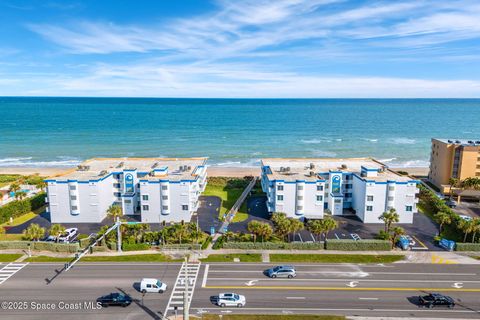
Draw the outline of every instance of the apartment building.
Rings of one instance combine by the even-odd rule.
[[[87,223],[100,222],[106,217],[108,208],[114,204],[121,206],[124,215],[139,215],[142,222],[149,223],[190,221],[192,214],[198,209],[198,198],[205,188],[206,184],[206,158],[169,159],[157,158],[102,158],[88,160],[80,165],[74,170],[69,171],[62,175],[45,180],[47,184],[48,206],[52,223]]]
[[[384,223],[378,218],[382,213],[392,208],[396,209],[400,216],[400,223],[413,223],[413,216],[417,211],[418,200],[416,196],[419,191],[417,187],[417,181],[389,170],[384,164],[373,159],[368,158],[326,159],[263,159],[261,164],[262,186],[268,197],[267,204],[268,212],[285,212],[287,216],[302,219],[322,219],[327,210],[333,215],[356,214],[364,223]]]
[[[457,179],[461,181],[469,177],[480,177],[480,140],[438,139],[432,139],[432,144],[430,160],[429,180],[435,185],[444,193],[448,192],[451,178]]]

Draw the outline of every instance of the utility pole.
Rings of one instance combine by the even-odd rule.
[[[118,217],[116,218],[117,232],[117,252],[122,252],[122,248],[121,247],[122,243],[121,234],[121,226],[120,217]]]
[[[188,286],[188,261],[186,255],[185,258],[185,287],[184,296],[183,315],[183,319],[185,320],[189,320],[189,305]]]

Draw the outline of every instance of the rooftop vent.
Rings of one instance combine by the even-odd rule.
[[[285,170],[285,172],[290,172],[291,167],[290,169],[290,167],[286,167]]]
[[[191,166],[188,166],[187,169],[188,170],[190,171],[191,170]]]
[[[347,165],[346,164],[342,164],[341,167],[341,169],[347,169]]]
[[[315,164],[314,163],[310,163],[309,166],[310,169],[314,169],[315,168]]]
[[[151,168],[153,169],[157,167],[158,167],[159,163],[157,162],[155,162],[152,166]]]
[[[314,171],[310,171],[309,174],[310,178],[311,177],[315,176],[315,172]]]
[[[107,174],[109,172],[106,170],[102,170],[99,174],[99,176],[103,176]]]
[[[117,166],[117,168],[122,168],[124,166],[124,162],[120,162]]]
[[[284,172],[285,170],[285,168],[284,167],[280,167],[280,172]]]
[[[82,165],[78,165],[77,168],[78,171],[88,171],[90,168],[90,166]]]

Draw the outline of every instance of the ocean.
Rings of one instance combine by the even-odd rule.
[[[431,137],[480,139],[480,99],[181,99],[133,98],[56,98],[0,97],[0,167],[55,167],[75,165],[90,157],[175,157],[208,156],[210,164],[224,166],[256,166],[263,157],[375,157],[394,167],[428,167]]]

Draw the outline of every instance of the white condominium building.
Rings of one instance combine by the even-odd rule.
[[[124,215],[140,215],[142,222],[150,223],[190,221],[192,214],[197,210],[199,194],[204,191],[206,184],[206,158],[169,159],[155,158],[109,158],[107,159],[92,159],[85,162],[77,168],[57,177],[47,179],[48,205],[52,223],[86,223],[101,222],[107,215],[106,211],[113,204],[121,206]]]
[[[413,215],[417,210],[417,181],[389,170],[385,165],[373,159],[367,158],[333,159],[283,159],[262,159],[262,188],[267,193],[268,199],[267,205],[269,212],[285,212],[287,216],[302,219],[322,219],[327,208],[333,215],[356,214],[364,223],[384,223],[378,218],[382,213],[392,208],[396,209],[400,217],[400,223],[413,223]]]

